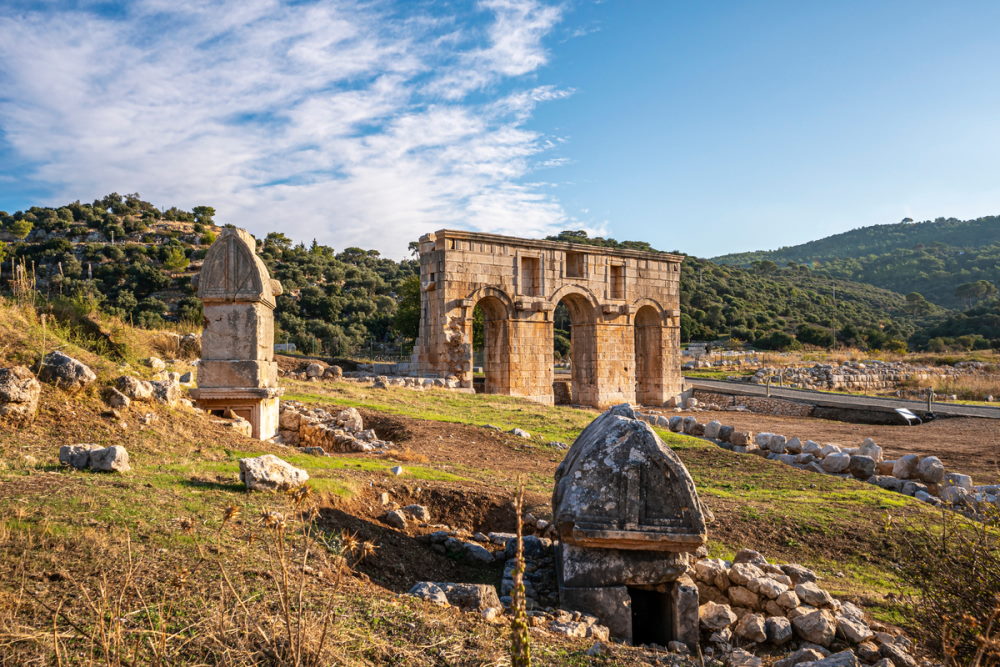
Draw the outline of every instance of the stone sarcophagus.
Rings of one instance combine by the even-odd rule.
[[[691,477],[678,457],[628,405],[619,405],[602,414],[581,433],[558,468],[553,499],[553,520],[560,539],[557,561],[561,607],[597,615],[616,638],[639,644],[679,641],[694,647],[698,641],[698,589],[686,575],[689,554],[698,550],[706,541],[705,514]]]
[[[253,437],[266,440],[276,433],[278,423],[279,395],[277,366],[273,354],[275,297],[282,293],[280,283],[270,278],[267,268],[255,252],[256,245],[252,236],[243,229],[225,228],[209,249],[197,280],[197,295],[202,299],[205,319],[202,337],[202,355],[197,374],[198,388],[190,392],[200,407],[218,414],[233,413],[248,420],[253,428]]]

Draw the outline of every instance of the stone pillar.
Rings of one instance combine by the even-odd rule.
[[[585,403],[603,409],[619,403],[635,403],[635,377],[634,330],[628,319],[627,314],[606,314],[599,318],[595,327],[596,347],[596,357],[594,366],[595,394],[592,400]]]
[[[255,252],[255,240],[243,229],[225,228],[209,249],[197,281],[197,294],[202,299],[205,319],[202,340],[202,354],[197,373],[198,388],[190,392],[201,408],[220,414],[229,411],[248,420],[252,426],[253,437],[264,440],[272,437],[278,429],[279,397],[284,390],[278,388],[277,366],[273,354],[275,297],[282,292],[279,281],[271,279],[266,267]]]
[[[548,320],[544,311],[519,311],[516,318],[511,320],[510,391],[510,395],[522,397],[544,404],[553,405],[553,367],[554,357],[552,339],[552,325]]]

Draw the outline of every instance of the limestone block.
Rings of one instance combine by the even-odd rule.
[[[919,461],[916,472],[919,478],[923,481],[932,484],[936,484],[941,483],[945,475],[945,470],[943,464],[937,456],[927,456]]]
[[[614,549],[594,549],[563,543],[557,552],[562,568],[563,582],[566,586],[581,587],[607,586],[636,581],[650,584],[674,581],[687,570],[688,562],[686,554],[669,552]]]
[[[81,362],[58,351],[54,351],[44,357],[38,379],[70,392],[76,392],[96,380],[96,374],[87,366]]]
[[[559,587],[560,608],[591,614],[598,617],[603,625],[607,626],[613,638],[628,640],[632,637],[631,601],[626,586],[612,586],[608,587]]]
[[[199,388],[222,387],[277,387],[277,363],[272,361],[240,360],[216,361],[204,360],[199,364],[198,375]]]
[[[33,421],[37,413],[38,405],[41,392],[41,386],[31,371],[22,365],[8,368],[0,368],[0,424],[8,424],[12,426],[23,426]]]
[[[269,454],[258,457],[239,459],[240,478],[245,484],[248,490],[285,490],[300,486],[306,482],[309,477],[306,471],[292,466],[274,455]]]
[[[895,463],[892,472],[893,476],[900,479],[909,479],[915,477],[919,458],[917,455],[910,454],[900,457]]]

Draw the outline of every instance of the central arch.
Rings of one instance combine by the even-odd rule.
[[[636,375],[635,390],[637,402],[652,405],[662,402],[663,355],[662,324],[660,314],[653,306],[645,305],[637,310],[634,321],[634,342]]]
[[[595,369],[597,360],[596,317],[595,307],[587,297],[577,292],[567,292],[556,301],[556,306],[564,305],[569,315],[571,397],[572,403],[582,405],[592,405],[597,399],[597,386]],[[552,335],[554,336],[554,321]]]

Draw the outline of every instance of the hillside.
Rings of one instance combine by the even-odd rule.
[[[931,221],[879,225],[861,228],[803,244],[774,250],[730,254],[715,258],[718,263],[747,267],[759,262],[773,262],[780,265],[791,263],[804,264],[822,275],[867,283],[905,294],[917,292],[933,303],[949,308],[970,307],[975,301],[991,295],[990,288],[978,283],[983,280],[995,287],[1000,284],[1000,216],[989,216],[973,220],[939,219]]]
[[[415,580],[498,582],[501,564],[472,564],[433,550],[427,536],[442,524],[460,531],[510,531],[514,520],[509,498],[518,480],[527,481],[529,511],[547,520],[553,472],[565,453],[547,441],[571,442],[596,413],[590,410],[544,406],[509,397],[375,389],[348,382],[282,381],[290,399],[315,407],[352,406],[361,409],[366,424],[402,446],[384,454],[305,455],[287,447],[250,440],[201,412],[151,403],[113,411],[101,403],[101,389],[121,372],[149,375],[140,359],[160,350],[160,334],[97,317],[119,347],[114,359],[103,355],[103,342],[61,320],[43,322],[33,309],[0,301],[0,366],[36,363],[40,351],[58,347],[95,369],[98,380],[75,395],[44,384],[38,419],[20,429],[0,429],[0,536],[0,654],[15,664],[494,664],[511,643],[507,624],[404,595]],[[918,627],[898,592],[896,540],[886,534],[888,516],[912,530],[937,520],[937,511],[911,498],[856,481],[821,475],[721,449],[700,439],[659,430],[661,436],[685,462],[715,520],[710,524],[709,554],[727,559],[747,546],[781,562],[799,562],[820,574],[825,589],[856,602],[881,623]],[[308,494],[248,493],[237,480],[238,458],[272,452],[309,471]],[[59,445],[83,442],[128,447],[133,470],[115,475],[73,470],[56,464]],[[589,664],[594,638],[570,638],[543,630],[531,632],[532,652],[537,665]],[[596,664],[661,664],[662,651],[604,642]],[[391,528],[384,520],[386,497],[391,507],[419,503],[428,506],[435,524]],[[534,437],[526,440],[481,425],[528,428]],[[843,443],[860,439],[845,429]],[[172,363],[172,370],[186,370],[186,362]]]
[[[105,312],[150,329],[174,322],[180,328],[195,330],[201,328],[201,306],[190,283],[219,228],[214,221],[214,209],[203,205],[186,212],[173,207],[162,211],[136,194],[124,196],[114,193],[88,204],[77,201],[59,208],[34,207],[11,214],[0,212],[0,277],[10,279],[15,265],[22,262],[44,297],[63,296],[86,302]],[[337,253],[328,246],[296,244],[278,231],[263,237],[259,252],[274,277],[281,280],[286,293],[278,298],[276,342],[293,342],[306,353],[348,354],[371,353],[400,347],[393,320],[405,280],[416,273],[416,261],[398,262],[381,257],[378,252],[349,247]]]

